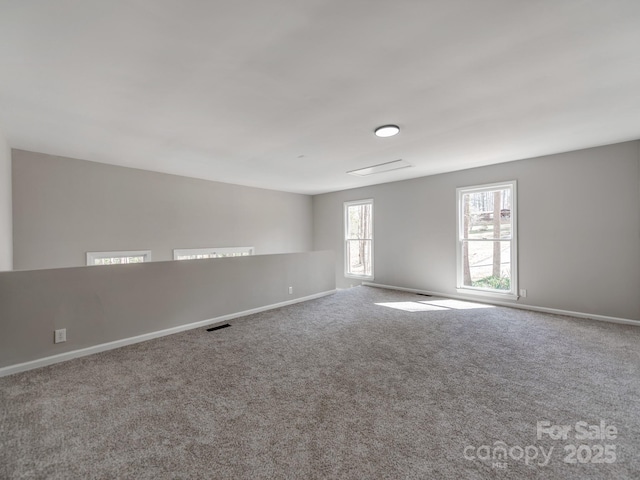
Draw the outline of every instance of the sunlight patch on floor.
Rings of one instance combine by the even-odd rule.
[[[422,303],[427,303],[431,305],[439,306],[451,309],[463,310],[466,309],[476,309],[495,308],[495,305],[484,304],[458,300],[450,299],[441,299],[439,300],[433,300],[426,302],[419,302]]]
[[[390,302],[386,303],[376,303],[376,305],[397,309],[412,312],[427,311],[448,310],[448,308],[441,306],[434,305],[424,304],[424,302]]]
[[[376,303],[376,305],[392,308],[409,312],[437,311],[446,310],[459,310],[478,309],[495,308],[493,305],[483,304],[451,299],[438,299],[438,300],[403,302],[396,302]]]

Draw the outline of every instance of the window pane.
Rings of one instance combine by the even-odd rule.
[[[512,231],[511,200],[511,189],[500,189],[480,192],[468,193],[462,196],[464,215],[462,229],[462,238],[479,239],[491,239],[495,238],[510,239]]]
[[[371,240],[347,240],[347,261],[348,273],[355,275],[370,276],[372,275],[371,260]]]
[[[352,205],[348,207],[347,213],[348,217],[347,228],[347,239],[372,239],[371,204],[363,204],[361,205]]]
[[[254,249],[253,247],[212,247],[208,248],[182,249],[174,249],[174,260],[206,259],[232,257],[248,256],[253,255]]]
[[[462,241],[463,279],[464,277],[463,285],[505,291],[511,290],[511,262],[510,241]]]
[[[144,256],[132,256],[126,257],[106,257],[96,258],[94,261],[94,265],[110,265],[119,264],[140,263],[144,263]]]

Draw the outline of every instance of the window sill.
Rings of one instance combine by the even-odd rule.
[[[511,293],[505,293],[466,288],[457,288],[457,293],[465,295],[471,295],[473,296],[516,301],[520,298],[518,295]]]
[[[364,276],[349,274],[345,273],[343,277],[348,278],[366,281],[372,281],[374,280],[374,276]]]

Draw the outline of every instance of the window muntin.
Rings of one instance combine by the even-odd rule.
[[[97,265],[111,265],[120,264],[143,263],[151,261],[151,250],[146,250],[142,251],[123,251],[101,252],[86,252],[86,265],[90,266]]]
[[[345,231],[345,276],[354,278],[373,279],[373,199],[363,200],[344,203]]]
[[[517,296],[517,274],[516,181],[503,183],[462,188],[457,188],[458,200],[457,244],[458,289],[469,292]]]
[[[174,260],[188,260],[197,259],[220,258],[229,257],[248,256],[254,254],[254,247],[212,247],[208,248],[188,249],[173,249],[173,256]]]

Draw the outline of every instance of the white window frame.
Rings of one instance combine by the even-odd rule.
[[[369,199],[357,200],[344,202],[343,207],[343,215],[344,219],[343,224],[344,230],[343,234],[344,242],[344,275],[346,278],[350,278],[366,280],[374,280],[374,238],[375,234],[374,209],[374,200],[370,197]],[[371,204],[371,238],[369,239],[371,242],[371,275],[358,275],[349,272],[348,257],[349,259],[348,252],[349,247],[347,235],[348,235],[348,210],[350,206],[364,205],[365,204]]]
[[[516,300],[519,298],[518,293],[518,247],[517,234],[518,230],[517,225],[517,180],[496,183],[465,187],[456,188],[457,200],[456,237],[456,247],[457,289],[458,293],[465,294],[479,295],[489,297]],[[510,291],[501,292],[503,291],[464,285],[463,260],[463,239],[462,237],[464,229],[464,206],[462,200],[464,194],[483,192],[504,189],[506,188],[511,189],[511,219],[512,223],[510,253],[510,267],[511,271],[510,286]]]
[[[144,258],[143,263],[150,262],[152,257],[151,256],[151,250],[143,250],[139,251],[108,251],[86,252],[86,266],[105,266],[103,265],[96,265],[94,260],[103,258],[126,257],[141,256]]]
[[[222,254],[237,253],[251,255],[255,255],[255,249],[252,245],[251,247],[220,247],[200,248],[178,249],[173,249],[173,259],[178,261],[180,256],[193,255],[209,255]],[[180,259],[183,260],[191,260],[189,259]]]

